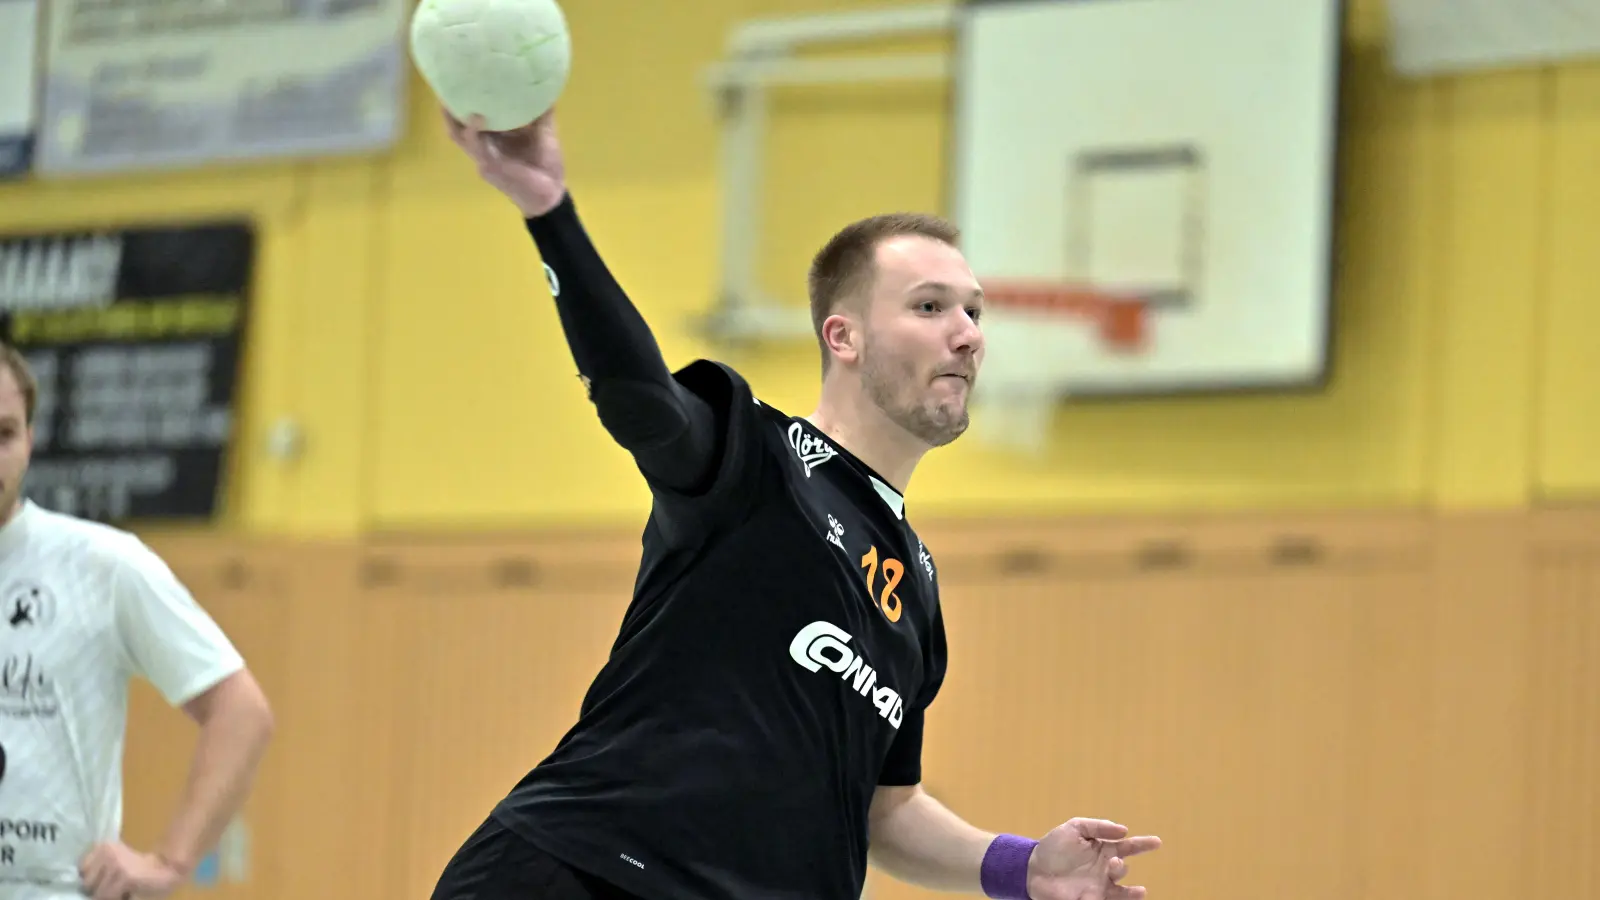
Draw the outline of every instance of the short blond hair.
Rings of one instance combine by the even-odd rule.
[[[961,236],[959,229],[947,220],[934,215],[917,213],[890,213],[859,220],[849,224],[832,236],[813,258],[808,273],[808,288],[812,325],[822,353],[823,369],[827,370],[831,358],[823,334],[823,324],[839,307],[846,297],[860,294],[870,289],[875,273],[877,249],[881,243],[899,236],[921,236],[953,246],[957,245]]]

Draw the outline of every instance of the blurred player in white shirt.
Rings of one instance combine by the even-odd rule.
[[[47,510],[20,497],[32,448],[36,385],[21,354],[0,343],[0,897],[9,900],[121,899],[164,896],[183,884],[240,809],[252,784],[273,727],[270,706],[233,644],[158,556],[131,533]],[[185,789],[160,845],[145,850],[121,843],[123,749],[129,680],[142,676],[200,726]]]

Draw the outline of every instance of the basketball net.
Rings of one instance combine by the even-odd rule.
[[[1074,376],[1083,375],[1096,361],[1144,353],[1149,340],[1148,305],[1145,296],[1071,284],[1046,282],[986,281],[983,325],[986,351],[973,402],[972,436],[992,446],[1038,454],[1047,448],[1057,403],[1070,394]]]

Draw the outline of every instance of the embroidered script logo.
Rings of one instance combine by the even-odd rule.
[[[809,478],[813,469],[835,457],[838,453],[830,444],[808,433],[798,421],[790,425],[788,432],[789,443],[805,466],[805,474]]]
[[[0,662],[0,714],[20,718],[50,718],[58,715],[60,707],[54,684],[31,654],[9,656]]]

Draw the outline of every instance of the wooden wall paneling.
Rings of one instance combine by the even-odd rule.
[[[208,538],[176,537],[148,541],[240,650],[266,691],[277,695],[292,679],[284,607],[292,591],[288,575],[288,558],[276,547],[237,544]],[[146,681],[137,679],[130,685],[128,725],[124,759],[124,840],[136,849],[151,850],[161,839],[179,805],[199,731],[181,710],[172,709]],[[285,878],[296,863],[279,837],[299,812],[292,788],[299,774],[292,762],[270,754],[241,817],[250,839],[243,881],[222,883],[204,894],[231,900],[276,900],[284,895]],[[198,896],[200,889],[190,886],[179,893]]]
[[[1424,669],[1427,646],[1409,639],[1413,629],[1425,629],[1429,533],[1423,517],[1387,515],[1213,520],[976,523],[923,530],[939,566],[952,652],[950,680],[931,714],[926,759],[929,788],[984,827],[1039,833],[1074,814],[1109,816],[1168,838],[1169,849],[1138,864],[1139,881],[1159,892],[1202,898],[1242,895],[1346,898],[1380,872],[1386,892],[1415,881],[1366,832],[1371,805],[1416,782],[1425,734],[1410,717],[1427,699],[1415,682],[1374,705],[1367,696],[1374,681]],[[875,898],[924,896],[911,888],[874,878]],[[1373,736],[1383,737],[1386,753],[1371,752]]]
[[[1039,833],[1072,814],[1110,815],[1169,838],[1168,848],[1136,867],[1142,884],[1197,900],[1245,895],[1305,898],[1482,895],[1600,893],[1600,869],[1589,851],[1600,843],[1600,508],[1488,514],[1365,514],[936,522],[920,528],[939,568],[952,652],[950,679],[931,715],[925,759],[929,789],[984,827]],[[256,900],[293,896],[425,896],[450,854],[512,784],[560,739],[613,639],[637,570],[637,535],[612,534],[297,545],[202,537],[151,541],[246,653],[279,713],[279,733],[246,816],[254,837],[247,881],[206,892]],[[169,819],[193,746],[194,726],[137,683],[129,712],[127,838],[148,847]],[[873,874],[874,900],[931,896]]]
[[[376,836],[382,832],[380,812],[393,776],[387,739],[391,711],[382,701],[386,695],[373,676],[375,661],[389,658],[380,635],[376,639],[358,586],[358,556],[353,546],[341,543],[297,547],[287,581],[294,587],[282,613],[290,649],[288,676],[271,686],[280,728],[272,751],[273,764],[294,774],[282,791],[287,814],[277,837],[288,864],[282,875],[283,897],[374,897],[393,863],[376,851]]]
[[[1419,863],[1415,834],[1426,815],[1432,752],[1430,718],[1435,701],[1431,676],[1441,647],[1436,635],[1431,588],[1438,557],[1429,528],[1428,543],[1404,554],[1404,565],[1343,572],[1333,576],[1355,597],[1356,639],[1349,675],[1349,688],[1357,708],[1345,746],[1352,765],[1353,816],[1345,823],[1350,832],[1350,896],[1366,898],[1425,897],[1430,875]],[[1317,815],[1315,807],[1307,807],[1303,814]]]
[[[1413,843],[1418,865],[1429,876],[1424,896],[1445,900],[1466,895],[1512,897],[1526,892],[1529,873],[1522,863],[1521,834],[1536,823],[1528,821],[1524,778],[1528,745],[1530,626],[1529,523],[1525,512],[1456,513],[1436,518],[1437,561],[1428,591],[1432,607],[1432,668],[1426,803],[1403,839]]]
[[[393,716],[387,736],[393,755],[384,822],[391,830],[382,843],[392,870],[386,896],[427,896],[451,854],[512,786],[549,751],[574,720],[584,691],[607,655],[630,596],[638,560],[638,538],[536,537],[481,543],[387,542],[366,547],[361,568],[365,609],[383,635],[374,680]]]
[[[1600,505],[1583,508],[1537,511],[1533,517],[1533,537],[1529,555],[1532,583],[1528,598],[1530,671],[1528,678],[1527,765],[1523,775],[1526,791],[1521,867],[1529,893],[1576,897],[1600,897],[1600,790]]]

